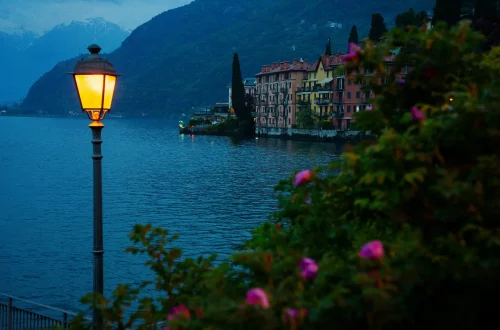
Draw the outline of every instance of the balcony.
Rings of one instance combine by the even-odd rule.
[[[328,92],[332,91],[332,88],[329,86],[315,86],[313,89],[314,92],[325,93],[323,92]]]
[[[297,103],[299,105],[310,105],[310,101],[308,100],[298,100]]]
[[[327,105],[331,104],[332,100],[328,99],[317,99],[316,101],[315,99],[315,104],[318,105]]]
[[[297,89],[297,93],[311,93],[311,88],[308,87],[304,88],[300,87],[298,88]]]
[[[283,87],[279,89],[281,93],[288,93],[288,89],[287,88],[283,88]]]
[[[339,119],[340,119],[344,117],[344,112],[342,111],[336,111],[332,113],[332,117]]]
[[[343,100],[343,98],[335,98],[331,100],[332,103],[338,105],[340,105],[344,103]]]

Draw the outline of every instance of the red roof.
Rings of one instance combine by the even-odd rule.
[[[261,71],[253,76],[256,76],[280,73],[284,72],[299,71],[306,71],[309,67],[308,63],[305,61],[301,61],[303,62],[298,61],[295,65],[291,62],[276,62],[271,65],[265,65],[270,67],[270,70],[266,72]],[[284,64],[283,69],[281,67],[283,66],[280,64]],[[274,69],[273,66],[274,65],[275,65]],[[288,65],[288,67],[285,66]]]

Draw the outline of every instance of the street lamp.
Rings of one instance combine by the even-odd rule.
[[[104,252],[103,247],[102,210],[102,170],[101,161],[102,157],[101,150],[101,132],[104,126],[101,122],[105,117],[111,107],[116,81],[118,75],[110,62],[103,59],[98,55],[101,49],[98,45],[93,44],[88,47],[90,54],[88,57],[77,62],[72,73],[82,109],[87,115],[92,122],[89,126],[92,132],[93,156],[92,154],[93,164],[93,256],[94,260],[93,269],[93,292],[103,294],[104,281],[103,270],[103,256]],[[93,324],[98,328],[102,323],[102,319],[96,309],[93,310]]]

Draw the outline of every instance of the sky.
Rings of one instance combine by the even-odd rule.
[[[49,30],[59,24],[83,20],[87,18],[101,17],[122,27],[128,30],[132,30],[148,20],[166,10],[184,5],[192,1],[190,0],[0,0],[0,31],[11,33],[24,30],[41,34]]]

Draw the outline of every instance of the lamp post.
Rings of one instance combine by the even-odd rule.
[[[101,121],[104,119],[111,107],[116,81],[118,75],[110,62],[103,59],[98,55],[101,49],[98,45],[93,44],[88,47],[90,54],[88,57],[77,62],[72,73],[82,109],[91,121],[90,126],[92,133],[93,152],[92,156],[93,162],[93,257],[94,261],[93,266],[93,292],[103,294],[104,283],[103,268],[103,257],[104,251],[103,247],[102,202],[102,172],[101,161],[102,157],[101,150],[101,133],[104,126]],[[94,309],[92,318],[94,327],[99,328],[102,323],[102,318],[96,309]]]

